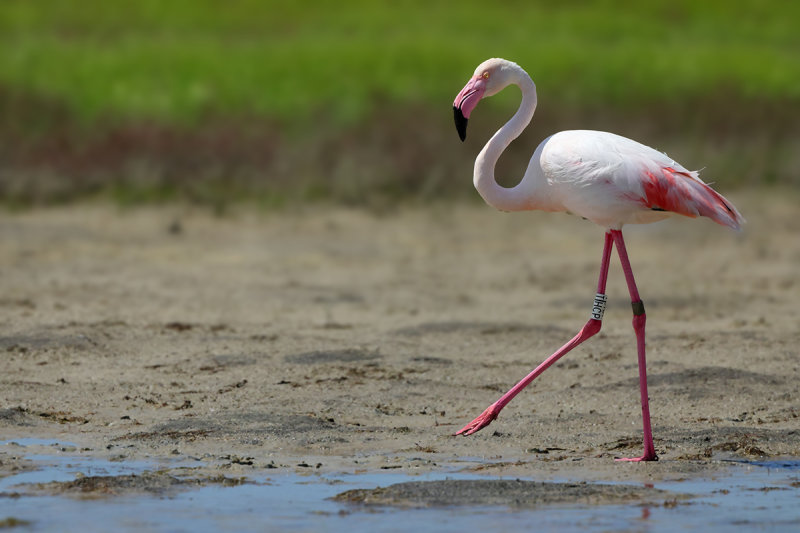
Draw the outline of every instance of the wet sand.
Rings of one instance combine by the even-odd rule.
[[[683,499],[688,496],[654,488],[621,484],[544,482],[504,479],[482,480],[450,480],[397,483],[385,488],[381,487],[369,490],[359,489],[343,492],[335,497],[335,501],[370,506],[384,506],[388,505],[405,508],[456,506],[472,507],[479,506],[498,506],[521,509],[563,504],[579,505],[618,504],[637,502],[657,504],[663,501],[671,501],[677,506],[677,498]]]
[[[246,476],[253,472],[422,472],[444,470],[547,479],[636,481],[690,477],[727,468],[724,458],[752,460],[800,455],[799,385],[800,197],[785,191],[758,193],[743,191],[729,195],[749,221],[741,234],[705,220],[674,219],[653,225],[625,228],[628,249],[646,307],[650,404],[659,463],[616,463],[613,458],[641,454],[641,425],[635,345],[629,300],[617,258],[613,257],[608,286],[609,306],[601,333],[558,362],[515,399],[488,428],[469,438],[451,436],[575,333],[589,317],[602,247],[602,229],[572,216],[541,213],[504,214],[479,204],[396,209],[388,214],[317,206],[265,214],[246,209],[222,217],[177,206],[123,210],[95,204],[0,215],[0,432],[4,440],[33,437],[75,442],[79,453],[115,460],[199,460],[205,476]],[[1,450],[0,476],[25,467],[24,456]]]

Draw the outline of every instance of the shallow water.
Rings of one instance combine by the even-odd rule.
[[[126,495],[90,500],[58,496],[25,495],[18,497],[0,497],[0,521],[9,517],[28,522],[14,531],[221,531],[309,531],[346,530],[350,533],[373,531],[406,531],[423,528],[427,531],[459,531],[463,530],[520,531],[534,527],[539,531],[666,531],[698,529],[709,531],[740,529],[767,531],[791,530],[800,527],[800,460],[749,463],[732,461],[730,470],[723,475],[679,481],[653,483],[653,487],[697,496],[674,506],[630,504],[626,505],[560,506],[517,511],[503,507],[412,509],[377,508],[342,504],[327,499],[347,490],[383,486],[410,480],[488,479],[480,476],[451,473],[431,473],[414,476],[396,473],[318,475],[260,474],[249,477],[254,483],[231,487],[208,486],[167,496]],[[0,493],[26,492],[20,484],[75,480],[76,475],[114,476],[182,466],[177,462],[111,462],[80,456],[77,447],[72,443],[30,439],[0,442],[2,448],[16,446],[15,453],[36,462],[42,469],[20,473],[0,479]]]

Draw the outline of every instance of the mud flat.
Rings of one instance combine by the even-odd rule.
[[[238,477],[268,470],[297,473],[382,472],[413,474],[451,469],[474,474],[549,479],[636,481],[691,477],[728,468],[724,459],[755,461],[800,455],[799,386],[800,221],[797,195],[786,191],[729,194],[749,222],[739,234],[705,220],[677,219],[626,231],[629,251],[648,314],[650,393],[658,464],[622,464],[612,459],[641,453],[641,430],[635,349],[627,293],[618,263],[613,259],[608,288],[609,304],[602,332],[559,362],[512,402],[492,425],[468,439],[450,436],[575,333],[590,311],[602,244],[602,230],[573,217],[538,213],[502,214],[482,205],[449,205],[399,209],[386,213],[318,207],[267,213],[244,210],[221,217],[176,206],[125,210],[93,205],[0,214],[0,430],[3,439],[42,438],[75,442],[79,453],[119,461],[166,459],[203,462],[204,475]],[[6,448],[0,450],[0,476],[25,469],[25,456]]]

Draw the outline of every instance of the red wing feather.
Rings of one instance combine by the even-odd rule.
[[[641,201],[650,209],[668,211],[690,217],[705,216],[720,224],[738,229],[743,221],[742,217],[730,203],[721,195],[712,189],[689,172],[677,170],[671,167],[664,167],[660,173],[646,171],[642,181],[644,197]]]

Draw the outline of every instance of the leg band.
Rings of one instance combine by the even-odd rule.
[[[597,293],[594,299],[593,305],[591,313],[591,318],[595,320],[602,320],[606,308],[607,296],[601,293]]]
[[[643,301],[640,300],[636,302],[632,302],[633,315],[637,316],[643,315],[645,314],[645,310],[644,306]]]

